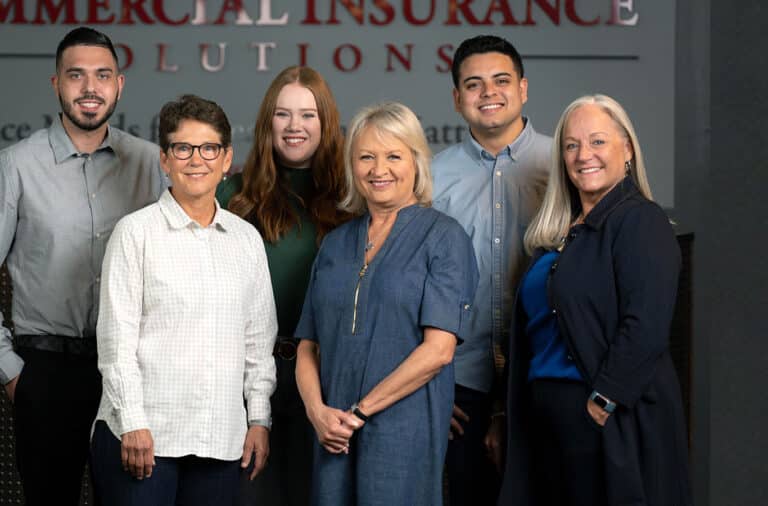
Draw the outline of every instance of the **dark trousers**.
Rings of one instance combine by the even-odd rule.
[[[155,457],[156,464],[150,477],[142,480],[134,479],[121,465],[121,442],[110,430],[104,421],[98,421],[95,426],[92,442],[92,460],[94,467],[94,484],[97,495],[105,506],[233,506],[236,502],[238,480],[240,475],[239,460],[228,461],[192,456],[186,456],[177,458]]]
[[[484,444],[484,439],[489,427],[492,403],[490,394],[456,385],[454,402],[469,416],[469,422],[461,422],[464,430],[464,436],[455,435],[453,440],[449,441],[446,462],[448,481],[448,505],[453,506],[471,505],[476,506],[495,505],[499,490],[500,478],[495,466],[488,456]]]
[[[72,505],[79,505],[84,470],[88,455],[90,430],[97,411],[101,393],[101,378],[97,368],[96,358],[66,353],[21,348],[16,352],[26,361],[15,390],[14,413],[14,427],[16,442],[16,458],[27,506]]]
[[[307,506],[310,502],[310,495],[314,431],[306,416],[304,407],[297,390],[295,378],[295,359],[291,360],[275,357],[277,369],[277,388],[271,399],[272,413],[272,427],[270,433],[270,454],[266,468],[251,482],[244,472],[240,484],[240,506]]]
[[[607,506],[606,489],[603,468],[602,445],[602,427],[593,420],[586,408],[587,400],[591,390],[585,383],[565,380],[541,379],[531,382],[532,404],[532,435],[531,446],[533,457],[532,467],[533,493],[537,499],[536,506]]]

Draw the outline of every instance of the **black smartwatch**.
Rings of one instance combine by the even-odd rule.
[[[354,403],[349,409],[355,416],[364,422],[367,423],[369,419],[369,416],[365,415],[359,408],[359,407],[358,403]]]
[[[617,406],[615,402],[611,401],[596,391],[594,389],[588,398],[593,401],[602,409],[607,413],[612,414],[615,410]]]

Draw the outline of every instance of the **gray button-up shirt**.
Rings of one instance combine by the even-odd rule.
[[[94,337],[96,329],[101,266],[107,242],[116,222],[125,215],[157,200],[166,185],[159,163],[159,147],[110,126],[103,144],[92,154],[78,153],[57,116],[50,128],[37,131],[30,137],[0,152],[0,259],[7,262],[13,288],[12,317],[16,334],[47,334],[74,337]],[[6,383],[21,372],[23,362],[13,351],[9,330],[3,327],[0,331],[0,382]]]
[[[524,129],[515,141],[497,155],[487,152],[470,136],[461,143],[448,148],[435,156],[432,165],[434,183],[433,206],[457,220],[471,237],[475,251],[480,275],[469,330],[463,344],[456,348],[455,359],[456,384],[488,393],[493,383],[494,371],[494,345],[500,343],[508,334],[515,291],[526,264],[523,240],[525,229],[541,204],[549,172],[552,138],[536,133],[527,117]]]

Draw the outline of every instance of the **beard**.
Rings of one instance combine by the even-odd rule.
[[[105,100],[95,95],[91,95],[87,94],[77,98],[72,102],[67,102],[62,98],[62,94],[59,92],[59,100],[62,112],[75,126],[84,131],[91,131],[96,130],[106,123],[114,113],[118,100],[117,94],[108,106],[108,108],[102,116],[92,113],[82,113],[82,118],[76,116],[73,104],[76,100],[90,99],[105,102]]]

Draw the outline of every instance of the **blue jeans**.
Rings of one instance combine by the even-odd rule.
[[[95,492],[103,504],[113,506],[143,506],[147,505],[160,506],[234,506],[236,502],[240,472],[239,461],[225,461],[214,459],[197,457],[192,455],[177,458],[157,457],[151,477],[140,480],[134,478],[122,468],[121,457],[121,442],[110,430],[104,421],[98,421],[95,427],[91,447]]]

